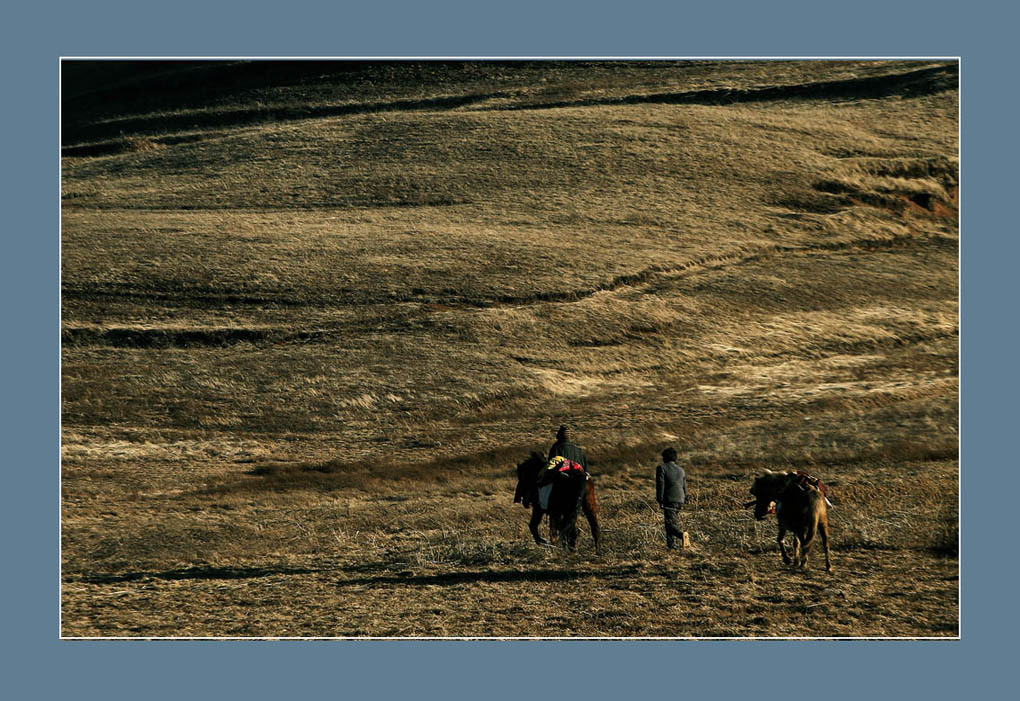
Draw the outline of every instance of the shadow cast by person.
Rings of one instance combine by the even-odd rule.
[[[594,480],[586,473],[578,470],[563,473],[552,478],[547,507],[543,508],[539,498],[539,476],[547,468],[547,463],[539,453],[533,451],[527,459],[516,466],[518,480],[513,502],[532,509],[529,529],[536,543],[542,545],[549,543],[539,533],[539,526],[544,515],[549,515],[550,539],[553,543],[560,541],[571,551],[575,549],[578,532],[576,522],[579,511],[585,515],[593,537],[595,552],[599,552],[600,532],[598,520],[598,505],[595,492]]]

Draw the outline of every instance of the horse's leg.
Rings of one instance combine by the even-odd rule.
[[[819,518],[816,513],[806,527],[804,527],[802,535],[802,546],[800,564],[802,568],[806,566],[808,558],[808,550],[817,532],[819,523]]]
[[[582,509],[587,520],[591,531],[595,546],[596,554],[599,550],[600,538],[600,531],[597,517],[598,507],[593,488],[589,483],[586,492],[585,498],[582,505]]]
[[[529,529],[536,543],[542,545],[548,542],[540,536],[538,528],[543,516],[543,512],[536,504],[533,508],[532,514],[529,523]]]
[[[585,515],[591,531],[594,543],[594,548],[597,554],[599,552],[600,542],[600,529],[596,514],[592,512],[586,512]]]
[[[787,552],[784,542],[786,531],[785,527],[779,524],[779,528],[777,540],[782,556],[783,562],[788,565],[792,562]]]
[[[550,531],[550,542],[557,546],[566,547],[568,543],[567,536],[563,519],[550,513],[549,515]]]
[[[803,568],[806,566],[808,558],[808,550],[813,540],[814,534],[810,528],[806,533],[802,541],[801,550],[800,567]]]
[[[575,550],[578,531],[576,524],[576,514],[574,519],[567,519],[561,532],[563,533],[565,546],[571,553]]]

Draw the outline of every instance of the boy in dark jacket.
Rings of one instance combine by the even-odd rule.
[[[579,464],[587,471],[588,467],[587,459],[583,450],[570,441],[571,436],[567,425],[561,425],[558,430],[556,436],[556,441],[551,447],[548,454],[547,460],[551,461],[554,457],[561,456]]]
[[[677,453],[671,446],[662,452],[663,463],[656,468],[656,501],[663,510],[667,549],[673,549],[676,537],[680,539],[681,547],[686,546],[686,538],[678,523],[678,513],[686,500],[686,475],[684,470],[676,463]]]

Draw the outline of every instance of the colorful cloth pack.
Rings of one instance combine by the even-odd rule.
[[[584,468],[578,463],[565,458],[561,456],[556,456],[547,464],[547,470],[551,470],[560,473],[568,473],[572,471],[577,471],[584,472]]]

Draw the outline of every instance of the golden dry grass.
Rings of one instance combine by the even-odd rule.
[[[955,636],[958,630],[958,97],[954,63],[836,62],[418,64],[181,66],[179,74],[65,62],[62,266],[62,633],[66,636]],[[560,422],[571,423],[592,461],[603,508],[607,547],[594,557],[585,528],[575,555],[531,545],[524,511],[511,504],[513,464],[533,448],[542,449]],[[771,524],[757,524],[738,506],[757,470],[807,468],[833,485],[834,574],[790,571],[780,563]],[[681,555],[666,555],[651,482],[658,451],[677,444],[689,465],[692,500],[682,517],[695,546]]]

